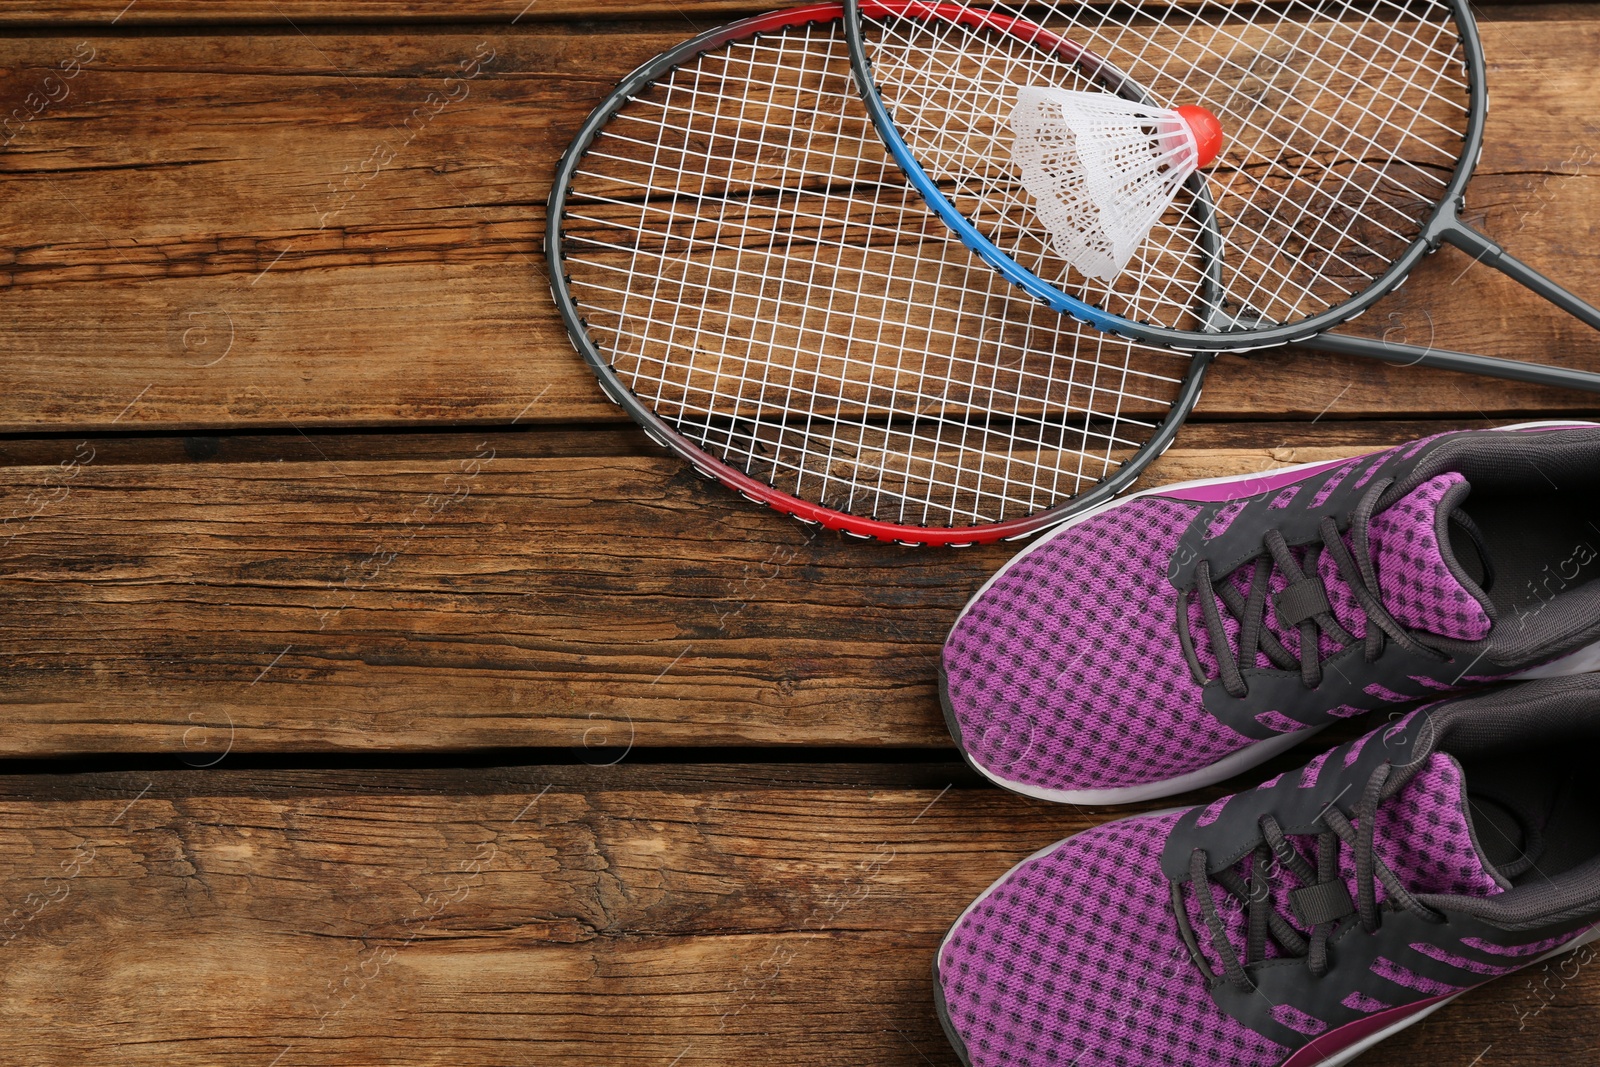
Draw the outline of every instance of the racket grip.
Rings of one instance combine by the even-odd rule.
[[[1330,353],[1370,358],[1401,365],[1420,365],[1542,385],[1568,388],[1600,394],[1600,373],[1591,372],[1362,337],[1324,333],[1296,343],[1303,347]]]

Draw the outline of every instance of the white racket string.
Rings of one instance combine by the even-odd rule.
[[[979,128],[968,116],[982,113],[974,106],[981,101],[1004,101],[1006,96],[993,91],[992,87],[982,87],[974,83],[965,98],[952,98],[948,107],[950,124],[965,133]],[[1140,272],[1141,290],[1147,301],[1168,296],[1178,279],[1169,274],[1162,277],[1159,270],[1162,259],[1148,260]],[[999,180],[992,177],[986,183],[991,189],[998,185],[1011,196],[1007,210],[1014,214],[1017,207],[1027,207],[1029,202],[1021,198],[1017,190],[1010,188],[1010,170],[1001,170]],[[1007,35],[984,41],[989,46],[998,45],[1006,59],[1014,59],[1032,47],[1014,37]],[[964,161],[953,159],[948,155],[940,156],[937,139],[927,156],[935,161],[939,173],[957,173],[971,166]],[[921,68],[924,76],[932,80],[933,72],[956,73],[957,67],[947,58],[955,52],[947,47],[943,60],[935,50],[931,64]],[[1011,63],[1001,70],[998,80],[1002,83],[1017,77],[1015,68],[1020,64]],[[916,33],[938,33],[919,20],[910,24]],[[1171,241],[1160,247],[1162,252],[1172,251]],[[974,214],[974,221],[981,219],[982,203]],[[1159,277],[1164,283],[1156,293],[1154,282]],[[1192,249],[1186,242],[1180,250],[1192,255]],[[1185,290],[1182,302],[1186,307],[1191,301]],[[943,85],[947,95],[955,97],[949,85]],[[1058,268],[1058,276],[1065,271]],[[1081,73],[1073,70],[1068,75]],[[904,83],[896,83],[902,89]],[[945,107],[941,105],[941,117]]]
[[[1470,89],[1460,31],[1443,0],[1288,0],[1284,3],[1212,5],[1138,0],[1110,7],[1053,1],[1020,9],[1022,16],[1110,64],[1163,108],[1196,103],[1218,115],[1225,134],[1223,157],[1204,174],[1215,206],[1224,292],[1234,311],[1247,310],[1272,323],[1291,323],[1319,314],[1365,289],[1417,240],[1457,167],[1469,119]],[[1122,275],[1109,285],[1070,272],[1033,226],[1032,201],[1011,166],[1008,118],[1019,87],[1037,85],[1106,91],[1087,64],[990,23],[887,13],[869,6],[863,12],[875,83],[913,154],[934,180],[955,183],[950,198],[1003,252],[1057,288],[1120,315],[1175,329],[1195,329],[1202,288],[1198,226],[1189,221],[1190,200],[1183,194]],[[957,1],[954,6],[985,14],[989,7]]]
[[[954,346],[968,335],[954,324],[943,328],[932,320],[942,311],[948,310],[928,301],[909,298],[904,305],[907,309],[928,314],[929,322],[919,327],[930,339]],[[617,284],[608,286],[596,278],[586,278],[584,285],[627,300],[634,290],[626,283],[635,276],[630,268],[595,260],[585,263],[597,270],[611,272],[622,276]],[[1169,376],[1133,366],[1123,366],[1124,373],[1136,379],[1150,379],[1151,396],[1123,389],[1123,396],[1159,405],[1167,401],[1157,394],[1177,380]],[[1046,386],[1053,380],[1048,367],[1018,366],[1011,373]],[[754,312],[748,313],[731,306],[724,316],[752,326],[771,324],[771,316]],[[821,339],[847,344],[856,337],[853,332],[822,326],[813,330]],[[585,237],[581,241],[590,247],[623,253],[638,252],[623,244]],[[737,279],[758,282],[768,277],[764,272],[729,267],[723,272]],[[728,297],[731,305],[741,294],[737,287],[719,287],[708,284],[702,287],[707,292]],[[614,221],[572,211],[570,218],[609,227]],[[860,276],[887,283],[894,282],[895,274],[863,269]],[[846,243],[812,239],[819,249],[828,248],[841,252],[852,246]],[[947,251],[965,252],[957,239],[934,237]],[[681,336],[691,338],[686,350],[693,351],[695,331],[684,331]],[[600,201],[621,206],[631,206],[625,201],[596,197]],[[716,241],[715,248],[734,252],[736,247]],[[821,219],[814,214],[796,213],[796,219]],[[751,227],[738,225],[745,234],[760,234]],[[1093,414],[1092,407],[1082,407],[1076,413]],[[971,315],[966,309],[953,309],[956,315]],[[941,379],[946,386],[958,384],[955,379]],[[674,217],[684,219],[693,217],[679,212]],[[668,340],[662,343],[672,346],[681,342]],[[657,231],[656,236],[667,237],[665,232]],[[645,334],[635,336],[643,343]],[[660,395],[651,398],[659,402]]]
[[[623,104],[595,136],[573,178],[562,218],[565,274],[587,331],[623,385],[678,432],[714,457],[792,496],[844,512],[902,525],[960,527],[1007,521],[1058,507],[1104,479],[1156,434],[1190,369],[1190,356],[1110,337],[1061,317],[1012,287],[960,243],[900,175],[871,125],[852,82],[843,27],[835,21],[733,41],[673,70]]]

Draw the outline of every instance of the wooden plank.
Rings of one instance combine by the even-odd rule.
[[[558,746],[609,761],[636,747],[684,745],[946,745],[933,683],[937,651],[957,610],[1016,546],[930,551],[844,543],[737,498],[654,450],[612,456],[560,455],[503,437],[440,437],[432,454],[363,455],[359,442],[283,437],[221,448],[222,459],[150,462],[149,445],[84,440],[29,445],[26,465],[7,468],[1,495],[0,647],[7,649],[0,695],[13,728],[0,734],[0,756],[156,751],[203,763],[225,751],[444,750],[506,746]],[[1195,428],[1196,445],[1174,448],[1149,471],[1149,485],[1353,454],[1416,435],[1419,429],[1350,424],[1313,434],[1282,425],[1241,444],[1234,429]]]
[[[85,0],[41,0],[8,6],[0,15],[0,28],[79,26],[94,28],[151,26],[166,27],[252,23],[275,27],[291,22],[300,26],[382,24],[425,22],[456,24],[477,22],[524,26],[566,20],[661,19],[662,5],[644,0],[426,0],[347,0],[335,7],[313,0],[226,0],[200,11],[184,0],[137,0],[106,4]],[[674,0],[670,15],[681,15],[686,26],[715,24],[785,6],[753,0]]]
[[[126,5],[95,0],[37,0],[0,9],[0,27],[105,26],[181,26],[255,23],[277,25],[289,20],[301,26],[410,22],[459,23],[473,21],[527,24],[557,20],[659,18],[662,6],[643,0],[351,0],[332,6],[312,0],[231,0],[210,4],[200,14],[186,0],[134,0]],[[750,0],[674,0],[673,10],[692,22],[721,21],[772,10],[781,5]],[[1478,14],[1479,18],[1502,18],[1524,8],[1537,17],[1552,7],[1529,0],[1501,0]],[[1196,0],[1178,0],[1185,7]]]
[[[183,37],[12,38],[6,41],[0,113],[66,91],[29,122],[9,126],[0,160],[0,276],[10,327],[0,344],[0,429],[290,427],[620,419],[571,350],[546,294],[540,246],[543,202],[556,158],[585,114],[627,68],[680,38],[677,30],[593,32],[555,24],[530,33],[254,35]],[[1594,160],[1581,133],[1600,72],[1562,57],[1600,50],[1600,21],[1572,13],[1558,20],[1486,23],[1495,98],[1483,166],[1469,193],[1490,233],[1582,294],[1600,292],[1600,275],[1585,236],[1600,224],[1600,201],[1588,188]],[[1216,417],[1316,416],[1332,403],[1345,416],[1583,411],[1592,402],[1574,394],[1283,351],[1249,362],[1224,360],[1208,387],[1202,411]],[[1422,265],[1410,283],[1352,328],[1417,342],[1600,367],[1600,353],[1585,329],[1452,250]],[[63,80],[61,62],[77,61],[77,76]]]
[[[8,1024],[0,1033],[0,1052],[8,1062],[166,1064],[565,1064],[770,1063],[954,1065],[932,1008],[929,961],[946,927],[992,879],[1032,851],[1108,817],[983,789],[712,786],[698,791],[548,787],[536,766],[499,791],[428,795],[318,790],[314,771],[297,794],[261,798],[205,789],[209,774],[175,782],[157,773],[123,797],[0,801],[0,841],[4,841]],[[1585,956],[1489,985],[1364,1057],[1364,1064],[1468,1063],[1492,1046],[1495,1064],[1586,1062],[1600,988]]]

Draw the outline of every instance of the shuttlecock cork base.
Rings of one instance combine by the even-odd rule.
[[[1011,116],[1013,160],[1022,184],[1034,199],[1039,221],[1056,252],[1083,275],[1109,282],[1120,275],[1190,175],[1217,158],[1224,137],[1218,119],[1203,107],[1186,106],[1173,110],[1150,107],[1109,94],[1044,87],[1022,87]]]

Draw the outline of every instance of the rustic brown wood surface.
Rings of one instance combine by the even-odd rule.
[[[209,24],[260,23],[277,28],[289,23],[304,27],[358,23],[478,22],[517,25],[564,20],[638,19],[663,16],[663,4],[649,0],[344,0],[336,4],[315,0],[226,0],[199,8],[190,0],[50,0],[9,4],[0,15],[0,27],[192,25],[199,21]],[[674,0],[666,10],[685,27],[711,24],[772,9],[752,0]]]
[[[619,75],[682,36],[678,25],[587,28],[556,22],[513,32],[296,33],[11,37],[0,73],[0,116],[45,101],[40,113],[1,129],[0,174],[8,194],[0,203],[0,279],[11,327],[0,340],[0,430],[27,431],[545,422],[621,419],[573,355],[547,294],[542,251],[543,205],[558,152]],[[1563,57],[1600,53],[1600,16],[1564,9],[1543,20],[1484,18],[1495,105],[1468,207],[1492,234],[1582,295],[1600,298],[1600,267],[1589,253],[1600,201],[1584,192],[1595,161],[1584,135],[1600,72]],[[1219,362],[1199,408],[1207,417],[1312,417],[1325,411],[1348,417],[1584,411],[1581,395],[1475,378],[1285,350]],[[1423,264],[1405,286],[1347,329],[1401,340],[1600,368],[1585,328],[1452,249]],[[61,79],[61,62],[76,61],[76,77]]]
[[[44,0],[14,3],[0,10],[0,27],[191,25],[200,20],[210,24],[258,23],[276,27],[290,21],[301,27],[367,23],[393,24],[418,22],[516,24],[575,19],[589,20],[661,17],[663,4],[646,0],[345,0],[337,5],[316,0],[220,0],[198,10],[192,0]],[[756,0],[671,0],[668,9],[686,25],[703,25],[772,10],[774,5]],[[1033,0],[1022,0],[1011,7],[1028,7]]]
[[[730,494],[655,450],[619,455],[563,455],[549,433],[434,437],[437,454],[389,459],[359,439],[287,437],[224,445],[202,460],[151,462],[132,442],[63,440],[53,445],[56,462],[11,466],[0,499],[7,567],[0,574],[0,646],[11,651],[1,756],[163,751],[198,759],[228,744],[236,751],[708,744],[947,745],[933,686],[936,651],[962,603],[1015,550],[1002,544],[946,553],[842,543]],[[1228,443],[1228,431],[1199,427],[1150,469],[1148,485],[1355,454],[1418,432],[1401,426],[1345,423],[1310,432],[1283,425],[1256,428],[1257,448]]]
[[[976,787],[958,766],[924,766],[919,785],[898,769],[858,765],[849,785],[808,782],[778,768],[750,768],[738,775],[701,767],[702,780],[657,789],[652,768],[593,768],[583,777],[528,768],[471,775],[412,774],[397,790],[385,772],[361,772],[329,791],[289,774],[134,772],[34,787],[38,799],[0,800],[11,917],[5,926],[7,1027],[0,1031],[0,1055],[7,1063],[72,1064],[110,1058],[126,1064],[819,1064],[954,1064],[931,1007],[927,961],[945,927],[996,873],[1040,847],[1105,817]],[[1361,1060],[1362,1064],[1588,1063],[1600,990],[1584,966],[1549,964],[1471,995]]]
[[[557,154],[621,73],[696,28],[762,7],[747,0],[354,0],[336,5],[300,0],[44,0],[0,6],[0,710],[0,1064],[705,1065],[954,1065],[930,1004],[929,956],[946,926],[1000,872],[1038,847],[1125,811],[1052,806],[993,790],[955,759],[934,697],[933,658],[955,612],[1012,548],[936,552],[844,544],[726,494],[653,446],[601,394],[560,330],[543,278],[544,203]],[[1586,396],[1284,350],[1218,361],[1195,421],[1146,484],[1350,454],[1445,428],[1598,411]],[[1494,104],[1470,213],[1510,250],[1597,299],[1594,101],[1599,92],[1600,8],[1480,9]],[[1600,990],[1588,955],[1488,985],[1358,1061],[1371,1066],[1527,1067],[1600,1061]],[[1600,350],[1583,329],[1457,252],[1443,251],[1351,331],[1600,368]],[[1305,762],[1315,743],[1283,755],[1248,781]]]

